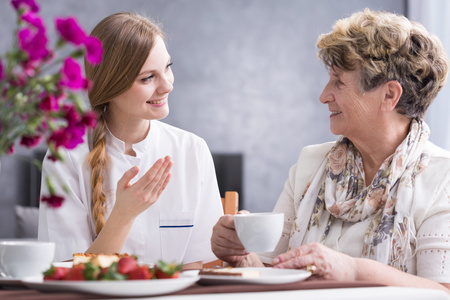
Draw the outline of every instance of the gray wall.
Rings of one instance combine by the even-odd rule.
[[[315,43],[320,33],[328,32],[337,19],[349,16],[352,12],[366,8],[405,13],[405,0],[323,0],[319,1],[293,0],[126,0],[40,0],[41,11],[46,20],[48,29],[54,32],[53,20],[57,16],[75,16],[88,31],[105,16],[115,12],[129,10],[145,14],[162,23],[168,39],[168,48],[174,63],[175,87],[170,97],[170,115],[164,121],[195,133],[205,139],[213,152],[240,153],[244,155],[244,208],[251,211],[271,211],[282,189],[290,166],[295,163],[302,146],[336,139],[329,131],[328,108],[319,102],[318,98],[327,80],[326,70],[316,57]],[[27,187],[20,183],[26,178],[27,164],[20,162],[17,156],[3,157],[0,175],[0,238],[12,236],[14,220],[12,213],[13,204],[27,201]],[[0,54],[8,49],[14,24],[14,14],[7,0],[0,0],[0,31],[1,37]],[[19,149],[18,153],[28,155],[28,151]]]

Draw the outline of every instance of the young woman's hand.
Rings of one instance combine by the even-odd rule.
[[[272,261],[272,265],[276,268],[297,269],[305,269],[309,266],[315,266],[314,275],[330,280],[347,280],[351,281],[356,280],[357,275],[356,264],[354,258],[347,255],[331,249],[319,243],[310,243],[291,250],[274,258]]]
[[[139,168],[135,166],[126,172],[124,174],[117,184],[116,201],[113,210],[118,210],[123,217],[134,218],[147,209],[157,201],[159,197],[170,181],[171,175],[170,171],[173,164],[170,156],[167,156],[163,159],[159,159],[155,163],[136,183],[132,184],[129,182],[139,173]]]

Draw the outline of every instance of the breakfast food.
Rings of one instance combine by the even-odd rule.
[[[155,277],[159,279],[170,278],[178,278],[182,269],[183,265],[182,264],[168,263],[164,262],[160,260],[154,267],[153,269],[153,273]]]
[[[167,263],[160,261],[153,267],[146,265],[139,265],[135,256],[131,256],[127,254],[92,254],[74,253],[74,260],[72,268],[52,266],[44,273],[44,280],[143,280],[167,278],[178,278],[183,264]]]
[[[120,258],[125,257],[129,257],[129,254],[127,253],[122,254],[118,253],[107,254],[101,253],[74,253],[73,256],[73,265],[77,265],[81,263],[86,263],[90,262],[95,265],[99,266],[103,268],[105,267],[109,267],[113,262],[118,262]]]
[[[249,269],[241,268],[237,269],[229,267],[226,268],[212,269],[211,268],[203,269],[199,272],[199,275],[203,275],[222,276],[236,276],[246,278],[256,278],[260,276],[262,272],[253,269]]]

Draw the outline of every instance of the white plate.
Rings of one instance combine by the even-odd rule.
[[[6,278],[0,277],[0,286],[22,286],[23,284],[20,279],[12,278]]]
[[[199,275],[200,279],[199,283],[204,284],[212,285],[223,284],[285,284],[304,280],[311,276],[310,272],[304,270],[288,269],[262,268],[235,268],[235,270],[243,270],[247,269],[257,270],[261,272],[261,276],[254,278],[246,278],[234,276],[226,276],[204,275]]]
[[[6,278],[0,277],[0,286],[21,286],[25,285],[21,282],[26,278],[16,278],[10,277]],[[71,268],[73,264],[71,263],[73,262],[54,262],[53,265],[59,267],[64,267]],[[32,278],[32,280],[41,280],[43,276],[36,276]],[[25,279],[31,279],[30,277],[29,277]]]
[[[66,261],[64,262],[53,262],[52,265],[56,267],[62,267],[71,268],[73,266],[73,262],[71,261]]]
[[[182,273],[179,278],[175,279],[136,280],[112,281],[66,281],[62,280],[54,281],[44,281],[41,279],[25,279],[22,281],[27,287],[41,291],[50,292],[78,292],[87,293],[110,296],[127,296],[125,297],[160,295],[175,292],[187,288],[199,280],[199,276],[194,276]]]

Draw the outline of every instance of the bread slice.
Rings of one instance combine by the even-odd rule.
[[[229,267],[225,268],[220,268],[216,269],[208,268],[202,269],[199,273],[199,275],[203,275],[222,276],[233,276],[247,278],[256,278],[260,277],[261,273],[261,272],[256,270],[250,269],[241,268],[237,269]]]
[[[102,268],[108,267],[113,263],[118,261],[122,257],[129,256],[128,252],[123,254],[117,253],[108,254],[102,253],[74,253],[73,256],[73,265],[76,265],[82,263],[86,263],[90,262],[94,265],[99,266]]]

